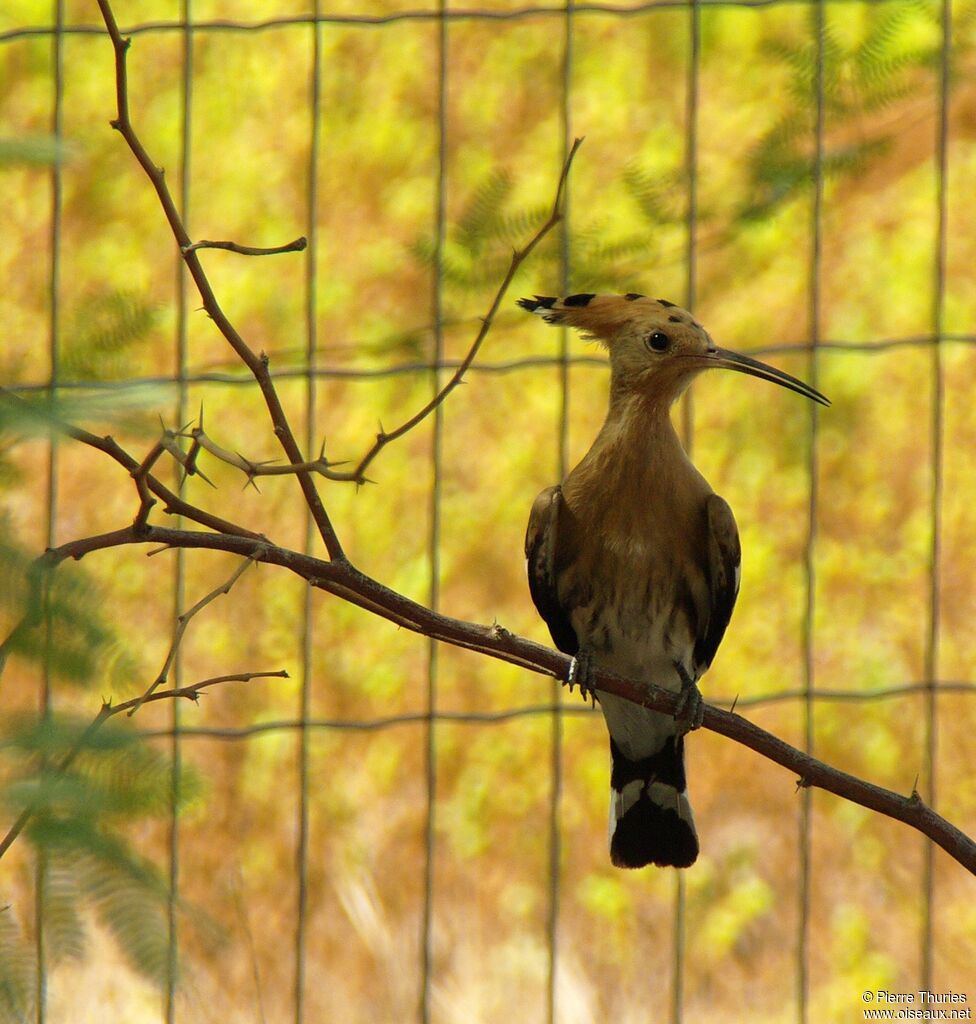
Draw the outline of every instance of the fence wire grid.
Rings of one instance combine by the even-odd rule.
[[[594,57],[589,47],[581,57],[577,50],[595,25],[619,46],[621,38],[666,16],[671,45],[684,54],[684,79],[669,86],[682,130],[678,157],[684,209],[679,223],[667,227],[684,235],[668,280],[683,293],[672,297],[695,310],[706,291],[708,303],[736,305],[735,293],[718,299],[708,289],[709,229],[702,219],[702,149],[716,112],[702,113],[707,90],[721,88],[721,75],[706,62],[712,34],[730,10],[752,10],[758,20],[800,11],[806,35],[801,44],[811,56],[808,78],[812,133],[807,140],[808,173],[800,192],[808,224],[804,250],[781,255],[805,266],[805,324],[793,340],[782,343],[767,336],[748,350],[797,360],[812,385],[829,391],[825,378],[834,358],[867,360],[907,354],[906,358],[927,360],[915,412],[923,408],[927,421],[917,426],[926,439],[926,602],[920,676],[913,679],[878,678],[858,689],[824,685],[819,678],[817,632],[819,617],[830,612],[818,603],[818,559],[825,487],[822,434],[826,413],[813,408],[803,411],[803,469],[806,497],[802,534],[797,550],[803,604],[791,642],[799,652],[799,674],[789,683],[739,695],[736,709],[792,708],[799,746],[818,754],[817,713],[826,704],[853,703],[848,719],[854,730],[861,708],[917,699],[922,703],[918,790],[936,809],[969,807],[953,782],[944,788],[939,772],[940,701],[951,693],[970,707],[976,686],[957,660],[952,663],[952,678],[944,677],[941,656],[945,556],[943,551],[947,448],[956,443],[946,430],[946,353],[969,353],[976,336],[948,317],[950,176],[957,172],[964,191],[970,127],[964,127],[958,145],[959,169],[949,162],[953,127],[950,101],[955,89],[968,95],[969,83],[962,73],[954,78],[953,48],[968,53],[971,33],[967,7],[956,26],[950,0],[930,5],[938,59],[928,67],[933,134],[929,158],[931,250],[920,263],[927,266],[931,301],[927,324],[914,322],[903,332],[893,320],[880,335],[869,329],[844,338],[825,311],[831,300],[824,287],[825,252],[832,244],[824,209],[826,190],[836,169],[828,152],[829,118],[834,110],[834,83],[828,79],[836,58],[835,34],[828,27],[832,10],[903,10],[902,0],[877,0],[859,5],[852,0],[812,0],[798,5],[782,0],[710,0],[706,2],[667,0],[630,6],[594,3],[456,8],[441,0],[427,9],[329,9],[317,0],[310,8],[269,12],[266,5],[203,3],[193,0],[157,5],[120,2],[114,7],[125,34],[135,41],[129,57],[131,74],[137,79],[157,40],[166,40],[165,54],[178,81],[176,109],[149,110],[145,93],[133,86],[132,118],[151,152],[162,148],[157,136],[165,129],[166,166],[177,183],[181,215],[190,227],[216,233],[219,222],[193,198],[194,176],[207,173],[204,159],[196,158],[200,135],[194,131],[199,87],[199,49],[219,37],[225,50],[244,38],[268,35],[270,47],[285,34],[303,37],[305,63],[292,69],[293,104],[286,116],[303,119],[307,148],[305,181],[300,199],[302,231],[309,238],[305,254],[274,259],[304,260],[303,337],[300,345],[291,337],[289,357],[275,364],[275,379],[303,411],[305,451],[315,452],[330,425],[322,421],[323,401],[333,401],[337,387],[354,387],[352,402],[383,383],[411,382],[407,400],[421,386],[434,395],[460,361],[451,342],[451,313],[458,306],[451,279],[454,182],[449,141],[463,132],[463,114],[453,93],[454,76],[465,73],[460,58],[472,59],[466,47],[454,50],[455,34],[462,26],[469,34],[499,23],[513,23],[508,32],[543,30],[556,57],[545,101],[556,100],[546,119],[550,159],[543,179],[554,182],[574,135],[599,136],[600,120],[587,93]],[[587,952],[577,948],[563,926],[567,897],[565,792],[576,765],[566,762],[566,730],[573,722],[589,722],[595,711],[565,700],[558,683],[552,682],[548,700],[531,699],[500,707],[464,708],[446,706],[441,687],[445,650],[433,640],[425,642],[423,704],[414,710],[384,714],[318,714],[312,686],[320,671],[316,645],[335,645],[339,628],[330,624],[328,608],[306,588],[293,627],[299,669],[294,717],[275,709],[263,720],[197,724],[197,713],[170,702],[171,720],[147,731],[168,746],[173,762],[171,808],[164,835],[155,836],[154,852],[168,875],[167,963],[161,1012],[148,1011],[140,1019],[187,1020],[218,1019],[181,996],[180,920],[187,881],[198,869],[184,839],[184,822],[174,809],[180,804],[181,766],[196,743],[208,740],[237,747],[263,736],[296,736],[295,769],[288,784],[294,803],[290,853],[293,875],[280,885],[280,899],[293,905],[292,925],[280,938],[277,973],[290,977],[291,998],[286,1017],[263,1004],[273,988],[250,938],[255,991],[249,1015],[234,1019],[293,1019],[296,1024],[321,1019],[324,1004],[331,1019],[373,1019],[368,992],[359,1006],[329,1005],[329,965],[318,962],[309,939],[315,907],[312,895],[326,869],[315,866],[322,853],[312,822],[314,797],[322,783],[314,768],[316,736],[361,733],[377,745],[397,730],[411,730],[422,750],[422,817],[420,901],[414,912],[415,947],[407,947],[398,963],[379,964],[378,972],[413,976],[402,1002],[413,1006],[401,1019],[433,1021],[489,1019],[478,1009],[463,1017],[441,985],[446,953],[438,933],[439,889],[444,853],[438,837],[452,822],[442,822],[439,789],[445,770],[444,729],[489,730],[517,721],[541,720],[548,724],[548,753],[545,758],[547,821],[532,827],[545,832],[545,857],[535,881],[544,892],[545,976],[531,987],[533,1001],[523,1004],[521,1019],[554,1022],[604,1019],[605,1004],[584,1000],[566,980]],[[430,25],[433,61],[419,77],[432,87],[425,100],[429,146],[434,155],[427,179],[431,211],[427,314],[430,326],[420,354],[395,352],[365,364],[333,359],[327,318],[335,296],[323,294],[323,276],[334,253],[332,209],[342,202],[344,183],[330,178],[330,106],[324,98],[326,66],[353,33],[394,33],[409,24]],[[116,393],[120,386],[172,386],[176,397],[166,412],[176,425],[192,421],[200,397],[210,387],[237,396],[249,379],[226,362],[220,366],[194,356],[194,310],[198,304],[180,258],[156,256],[156,271],[170,258],[175,315],[168,323],[173,373],[151,369],[123,381],[81,380],[64,370],[63,344],[67,333],[65,292],[79,249],[76,237],[66,256],[66,219],[73,215],[65,189],[76,169],[71,159],[34,172],[38,189],[44,176],[49,197],[44,242],[37,235],[31,243],[36,255],[45,252],[47,287],[47,376],[31,370],[14,381],[21,394],[50,388],[64,395],[76,391]],[[92,81],[98,75],[101,100],[95,104],[105,133],[113,111],[105,83],[111,81],[111,50],[94,4],[71,4],[55,0],[48,14],[30,20],[17,12],[41,10],[40,5],[22,4],[0,17],[0,61],[8,65],[8,84],[17,80],[15,73],[27,59],[38,63],[31,82],[45,82],[46,98],[35,95],[31,102],[48,112],[48,130],[58,147],[70,148],[74,136],[65,119],[68,71],[75,90],[82,82],[71,63],[87,61]],[[811,975],[820,938],[813,930],[814,904],[826,891],[817,887],[816,795],[803,788],[793,804],[797,825],[784,821],[794,853],[793,906],[785,910],[792,936],[790,993],[776,1012],[760,1019],[791,1021],[860,1019],[859,990],[847,993],[841,1010],[818,1001]],[[585,439],[575,434],[574,417],[589,397],[581,397],[579,380],[602,382],[603,359],[578,346],[563,332],[550,351],[517,355],[494,356],[491,341],[468,375],[468,380],[525,378],[527,388],[541,379],[557,398],[550,446],[553,481],[568,472]],[[661,951],[653,973],[666,979],[644,993],[631,983],[626,1020],[692,1021],[704,1018],[688,956],[701,915],[688,909],[690,879],[673,872],[654,884],[658,897],[664,889],[670,910],[670,949]],[[916,963],[903,967],[919,990],[964,990],[964,979],[953,975],[955,960],[940,965],[941,945],[938,910],[939,872],[954,870],[929,843],[900,831],[895,836],[896,849],[916,843],[921,853],[912,861],[912,872],[898,874],[900,885],[914,888]],[[446,453],[454,402],[470,402],[463,390],[435,411],[426,429],[426,534],[422,559],[426,574],[422,583],[413,582],[430,607],[454,614],[444,595],[445,487],[449,486],[457,452]],[[40,857],[32,874],[36,881],[32,931],[37,964],[33,1019],[39,1023],[61,1019],[49,993],[56,971],[48,962],[45,922],[45,860]],[[588,284],[576,273],[573,229],[586,220],[575,176],[570,180],[565,221],[558,230],[557,254],[545,275],[549,286],[563,292]],[[45,510],[43,545],[52,546],[69,538],[73,525],[64,522],[70,503],[61,492],[66,444],[52,441],[47,448],[46,493],[38,498]],[[697,397],[684,400],[679,413],[684,441],[693,455],[706,457],[710,436],[703,439],[697,426],[702,409]],[[175,618],[196,598],[187,587],[187,556],[177,551],[172,561],[171,610]],[[126,189],[143,190],[145,183],[130,176],[132,157],[116,137],[110,174],[124,178]],[[36,677],[36,701],[44,714],[57,707],[61,696],[49,670]],[[734,680],[723,676],[721,696],[705,682],[705,698],[729,706],[736,698]],[[317,553],[313,519],[307,513],[299,544],[308,553]],[[711,1006],[708,1019],[743,1019],[743,1009]],[[26,120],[7,110],[5,135],[16,137]],[[173,682],[178,686],[191,681],[181,654],[175,664]],[[466,306],[469,317],[480,311],[480,294]],[[296,293],[302,291],[292,263],[289,268]],[[692,758],[691,772],[706,771],[706,766]],[[115,996],[105,991],[104,1007],[114,1006]],[[584,825],[590,832],[602,829],[597,819]],[[451,736],[448,755],[455,758],[457,741]],[[526,514],[535,491],[524,492]],[[78,42],[88,39],[92,43],[81,50]],[[702,826],[706,852],[710,838]],[[11,89],[5,102],[18,100]],[[870,977],[888,979],[883,970]],[[514,287],[529,288],[521,278]],[[152,366],[163,363],[157,353]],[[409,471],[420,474],[416,462]],[[396,450],[385,456],[395,461]]]

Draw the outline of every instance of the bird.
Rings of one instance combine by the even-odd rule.
[[[533,502],[526,533],[525,550],[530,594],[558,649],[573,657],[567,681],[599,702],[609,731],[611,759],[610,860],[617,868],[690,867],[699,855],[699,841],[686,786],[684,735],[701,724],[705,708],[697,682],[713,661],[733,611],[739,589],[741,556],[737,525],[729,504],[715,492],[687,456],[670,417],[670,407],[702,370],[722,367],[771,381],[827,407],[829,400],[813,387],[754,358],[718,347],[692,314],[672,302],[639,294],[576,293],[562,298],[539,296],[517,300],[519,306],[550,324],[574,328],[606,347],[611,367],[607,418],[587,453],[561,483],[544,489]],[[677,715],[660,713],[588,686],[594,667],[680,693]]]

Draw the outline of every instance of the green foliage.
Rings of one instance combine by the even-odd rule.
[[[0,732],[0,799],[7,822],[29,811],[28,824],[18,840],[33,847],[40,878],[39,904],[43,909],[44,949],[48,966],[84,956],[88,913],[113,936],[134,970],[161,985],[168,963],[168,933],[165,885],[154,866],[138,855],[122,834],[135,821],[164,814],[170,807],[174,783],[171,764],[130,730],[108,721],[96,728],[73,717],[16,717],[8,714]],[[54,568],[19,545],[8,518],[3,516],[0,545],[0,614],[12,628],[0,657],[0,671],[11,655],[43,666],[57,679],[87,688],[108,680],[104,672],[111,667],[114,675],[131,673],[133,663],[104,614],[98,590],[80,566]],[[22,397],[0,392],[0,470],[6,487],[20,478],[13,452],[17,446],[38,437],[58,437],[65,422],[115,418],[133,403],[131,394],[124,399],[39,390]],[[113,296],[93,306],[69,367],[76,376],[98,376],[98,367],[142,339],[153,316],[143,306],[123,296]],[[0,915],[0,1022],[27,1020],[34,1011],[36,955],[33,945],[25,940],[11,907]],[[191,774],[178,779],[180,806],[199,795],[197,776]]]
[[[14,629],[0,653],[0,675],[10,653],[41,663],[60,678],[83,686],[95,683],[98,660],[115,646],[118,671],[125,671],[129,664],[101,610],[99,597],[87,574],[76,567],[55,571],[19,543],[9,515],[0,515],[0,614]],[[89,420],[123,422],[126,414],[149,400],[159,400],[159,389],[126,389],[122,394],[79,394],[41,388],[21,396],[0,387],[0,490],[12,488],[25,475],[15,449],[36,438],[56,438],[63,434],[65,425]],[[117,353],[144,337],[148,314],[140,304],[115,296],[105,300],[106,313],[99,325],[92,323],[88,334],[82,334],[76,351],[85,357],[76,367],[81,372],[86,359],[96,362],[95,353]]]
[[[34,848],[40,872],[45,954],[49,966],[85,955],[88,911],[114,938],[133,970],[157,984],[164,982],[169,956],[167,886],[157,867],[136,852],[123,835],[135,822],[167,815],[175,792],[181,807],[198,798],[202,790],[196,773],[182,771],[176,778],[172,763],[142,740],[134,730],[110,720],[96,727],[73,718],[51,716],[40,719],[23,718],[6,724],[0,737],[0,751],[7,779],[0,793],[4,810],[11,819],[31,813],[22,838]],[[0,979],[0,1022],[20,1020],[30,1002],[35,965],[33,950],[26,946],[9,914],[0,919],[0,946],[5,973]]]
[[[100,658],[114,641],[114,634],[102,614],[96,591],[85,573],[78,571],[54,571],[31,558],[23,548],[4,538],[0,543],[0,606],[6,620],[17,624],[0,659],[0,671],[9,652],[45,665],[63,680],[89,687],[96,682],[95,670]]]
[[[513,249],[525,243],[547,218],[548,211],[540,207],[530,207],[510,209],[514,182],[507,171],[494,171],[475,186],[444,241],[440,254],[441,273],[445,282],[461,294],[483,288],[486,282],[501,280],[510,262]],[[437,239],[429,235],[421,235],[412,243],[412,254],[420,264],[432,268],[437,264],[438,252]]]
[[[10,906],[0,908],[0,1023],[21,1024],[33,1015],[34,1005],[36,966],[32,949],[26,941],[12,914]]]
[[[66,148],[64,144],[52,136],[37,135],[23,138],[0,138],[0,164],[25,164],[50,165],[62,162],[66,157]]]
[[[909,5],[890,5],[868,13],[862,38],[845,39],[828,21],[819,44],[815,38],[796,42],[784,36],[771,36],[761,47],[768,66],[781,65],[788,73],[786,92],[788,104],[753,147],[747,160],[750,189],[738,211],[738,218],[747,222],[772,216],[781,205],[794,197],[814,179],[818,83],[822,91],[825,136],[820,168],[825,180],[850,178],[863,173],[870,163],[886,154],[893,140],[892,131],[869,119],[909,95],[917,86],[917,74],[932,51],[915,49],[906,30],[912,17]]]
[[[496,285],[507,271],[514,249],[525,244],[547,219],[549,210],[540,206],[511,209],[514,184],[510,172],[493,171],[473,188],[456,221],[448,233],[440,253],[440,271],[447,290],[460,303],[466,295]],[[621,282],[636,279],[635,266],[651,257],[660,245],[654,230],[663,224],[678,224],[682,215],[675,208],[681,194],[670,179],[657,180],[635,165],[625,171],[621,180],[622,190],[634,199],[640,230],[616,235],[602,219],[590,217],[574,218],[570,236],[574,277],[592,288],[622,288]],[[550,279],[558,279],[564,253],[555,236],[551,236],[535,251],[533,274],[538,275],[542,266]],[[410,251],[418,264],[430,268],[437,266],[438,252],[435,238],[424,234],[414,241]],[[523,277],[528,271],[523,266],[518,273]]]
[[[134,292],[114,291],[83,300],[74,312],[61,361],[62,375],[73,380],[95,381],[121,379],[132,372],[131,358],[138,346],[159,322],[160,308]]]

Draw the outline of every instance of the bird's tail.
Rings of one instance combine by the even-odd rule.
[[[683,737],[672,733],[655,753],[637,760],[627,758],[611,736],[610,742],[612,758],[610,825],[610,853],[613,864],[618,867],[637,868],[650,864],[661,866],[688,867],[696,860],[699,850],[698,839],[686,785]]]

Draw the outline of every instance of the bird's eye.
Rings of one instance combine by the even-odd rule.
[[[648,337],[646,341],[647,346],[654,352],[663,352],[667,350],[670,344],[670,338],[664,332],[658,331],[654,331]]]

